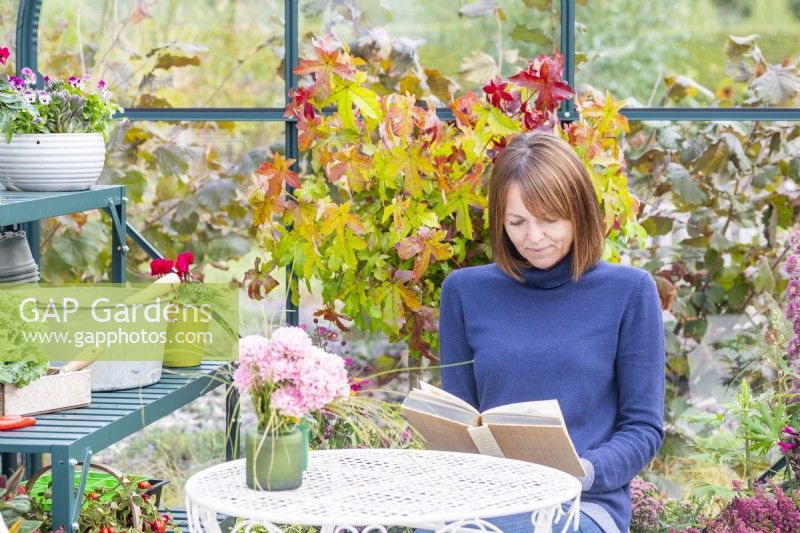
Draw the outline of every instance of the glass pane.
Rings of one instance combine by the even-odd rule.
[[[101,183],[116,183],[127,185],[127,220],[160,252],[172,258],[184,250],[191,250],[207,275],[213,275],[216,281],[238,277],[253,264],[255,242],[250,233],[251,222],[246,197],[252,185],[253,172],[271,151],[283,151],[285,126],[281,123],[241,122],[188,122],[174,123],[141,121],[122,126],[110,135]],[[109,278],[111,245],[108,218],[94,212],[43,222],[42,236],[58,234],[50,246],[43,247],[45,256],[42,277],[44,281],[97,281]],[[149,279],[148,257],[138,246],[132,245],[127,260],[128,278],[132,281]],[[243,258],[242,265],[224,267],[228,261]]]
[[[0,3],[0,48],[6,47],[9,51],[10,55],[5,66],[0,65],[0,73],[12,74],[14,73],[16,57],[15,50],[17,12],[18,4],[11,2]]]
[[[798,175],[791,163],[800,157],[800,149],[790,141],[800,130],[796,123],[711,122],[632,122],[632,132],[626,136],[626,172],[643,209],[639,218],[648,235],[645,248],[631,250],[627,259],[653,273],[662,301],[666,343],[666,440],[650,474],[657,474],[662,489],[685,487],[687,495],[698,478],[730,487],[728,473],[724,462],[687,458],[693,450],[689,443],[701,443],[697,436],[709,434],[703,426],[679,417],[688,413],[720,413],[722,404],[734,401],[741,381],[746,379],[755,395],[767,392],[776,382],[776,369],[786,364],[786,345],[791,335],[791,324],[782,324],[787,280],[783,270],[788,234],[795,223],[793,203]],[[727,411],[724,428],[735,426],[737,420]],[[751,468],[757,475],[766,470],[767,465],[759,464]],[[775,149],[745,150],[741,147],[771,146]]]
[[[109,83],[120,104],[127,107],[284,107],[284,84],[280,67],[283,54],[283,3],[263,0],[157,0],[150,2],[127,0],[48,0],[43,2],[39,35],[39,70],[45,74],[62,77],[88,72],[94,79],[103,78]]]
[[[609,90],[617,99],[632,98],[629,105],[652,107],[718,107],[744,104],[749,106],[794,107],[797,95],[790,90],[790,86],[799,82],[795,71],[769,72],[759,81],[751,81],[764,72],[764,66],[756,66],[754,44],[767,63],[778,66],[795,62],[800,51],[800,4],[790,0],[652,0],[645,11],[638,0],[615,0],[603,2],[579,2],[576,11],[576,47],[579,53],[576,78],[579,86],[587,84],[604,91]],[[730,35],[737,37],[738,44],[728,43]],[[757,34],[753,41],[742,38]],[[745,104],[753,96],[762,97]]]
[[[419,96],[433,93],[445,106],[451,93],[460,94],[469,89],[479,90],[488,79],[500,72],[506,75],[513,74],[531,58],[543,53],[550,53],[560,45],[560,0],[507,0],[480,2],[433,2],[429,0],[302,0],[301,4],[300,29],[302,40],[301,56],[310,54],[310,36],[320,37],[331,34],[349,45],[354,53],[368,60],[370,70],[384,87],[395,90],[406,90]]]

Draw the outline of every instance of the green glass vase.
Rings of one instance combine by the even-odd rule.
[[[246,484],[250,489],[273,491],[290,490],[298,488],[302,483],[302,477],[307,450],[307,446],[303,431],[296,426],[290,430],[282,432],[267,431],[261,428],[251,428],[246,431],[245,440],[245,456]]]

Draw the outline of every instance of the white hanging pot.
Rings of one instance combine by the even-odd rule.
[[[88,189],[96,183],[103,169],[105,157],[105,143],[101,133],[49,133],[47,134],[18,134],[13,136],[10,143],[6,143],[4,139],[0,139],[0,181],[8,190],[23,191],[72,191]]]

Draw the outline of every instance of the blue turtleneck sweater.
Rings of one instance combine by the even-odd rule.
[[[571,437],[589,475],[583,478],[582,511],[593,518],[607,533],[627,530],[631,519],[630,482],[658,452],[663,439],[664,371],[664,335],[658,294],[652,277],[643,270],[600,262],[575,281],[571,280],[571,254],[549,270],[530,268],[523,271],[525,282],[516,282],[493,264],[452,271],[442,286],[440,308],[440,343],[442,364],[473,362],[441,369],[444,388],[482,411],[496,406],[520,401],[558,399]]]

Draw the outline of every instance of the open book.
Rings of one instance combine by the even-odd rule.
[[[463,400],[432,385],[421,383],[419,387],[412,390],[401,405],[408,422],[423,436],[427,449],[475,453],[527,461],[555,468],[579,477],[586,475],[568,432],[557,400],[531,401],[503,405],[481,412]]]

